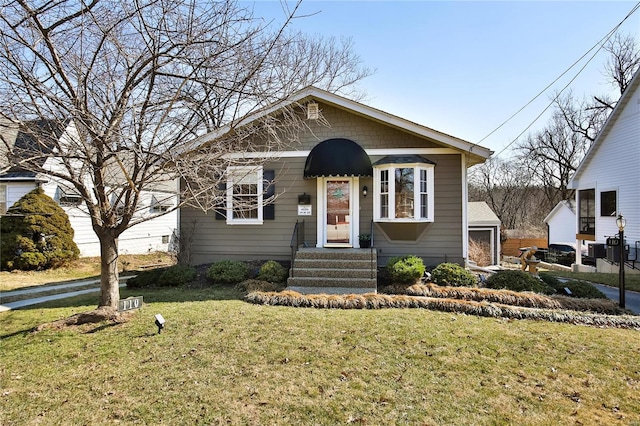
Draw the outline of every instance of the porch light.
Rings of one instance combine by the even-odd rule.
[[[366,197],[368,193],[368,187],[366,186],[365,185],[362,189],[362,193],[364,197]]]
[[[621,213],[617,218],[616,220],[616,224],[619,230],[619,231],[623,232],[626,224],[626,220]]]

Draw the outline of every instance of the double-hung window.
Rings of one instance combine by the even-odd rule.
[[[259,166],[252,167],[238,166],[236,167],[228,167],[227,172],[226,199],[227,223],[232,224],[262,224],[263,220],[263,169]]]
[[[434,164],[421,156],[413,155],[411,156],[388,156],[374,164],[374,185],[375,189],[374,210],[374,220],[380,222],[432,222],[434,218]]]

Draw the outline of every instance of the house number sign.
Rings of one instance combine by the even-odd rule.
[[[311,216],[312,214],[312,206],[310,205],[298,205],[298,216]]]
[[[125,311],[137,309],[141,308],[143,304],[143,296],[139,296],[137,297],[131,297],[124,299],[119,300],[118,305],[118,311]]]

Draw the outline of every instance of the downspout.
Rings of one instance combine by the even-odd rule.
[[[576,268],[572,268],[574,272],[577,272],[579,268],[582,264],[581,246],[581,242],[578,238],[578,234],[580,231],[580,214],[579,195],[579,191],[575,189],[575,207],[576,213],[575,215],[576,219],[575,223],[576,239],[575,262]]]
[[[468,193],[467,170],[467,156],[463,153],[461,156],[461,168],[462,190],[462,224],[461,222],[462,230],[462,254],[465,268],[469,268],[468,255],[468,248],[469,244],[468,235]]]

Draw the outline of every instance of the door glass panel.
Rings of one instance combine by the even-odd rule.
[[[327,192],[326,196],[327,204],[327,215],[326,219],[327,229],[327,243],[350,243],[350,236],[351,232],[350,225],[350,188],[349,181],[327,181]]]

